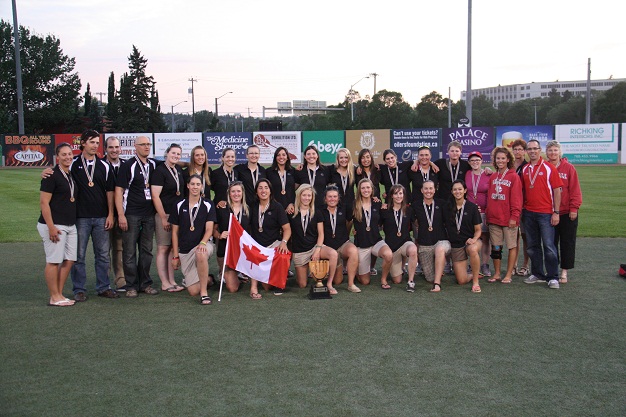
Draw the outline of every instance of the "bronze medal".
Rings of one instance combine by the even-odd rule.
[[[70,202],[75,202],[75,198],[73,197],[71,197],[70,200]]]
[[[333,233],[332,238],[335,238],[335,234],[334,235]]]
[[[283,188],[283,190],[281,190],[281,194],[284,195],[286,194],[286,192]]]
[[[201,197],[203,197],[204,199],[205,195],[204,193],[203,193],[201,193]]]
[[[145,184],[145,188],[148,189],[149,188],[149,184],[147,181]]]
[[[89,181],[88,184],[89,187],[93,187],[94,186],[94,182],[93,181]]]
[[[262,233],[263,232],[263,228],[261,227],[259,227],[258,231]]]
[[[370,226],[366,227],[366,231],[368,231],[368,232],[372,229],[369,227]]]
[[[399,236],[400,238],[402,234],[399,230],[397,233],[398,238]]]
[[[180,196],[181,192],[180,194],[180,191],[176,191],[176,195],[179,196]]]
[[[534,188],[534,185],[530,185],[529,189],[530,187],[531,189]]]
[[[433,231],[433,227],[431,226],[430,225],[428,229],[431,233]]]
[[[190,228],[190,231],[194,231],[195,229],[196,228],[192,225]]]

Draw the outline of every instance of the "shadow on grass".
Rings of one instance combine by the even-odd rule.
[[[429,294],[427,284],[419,278],[415,294],[405,293],[403,284],[381,292],[378,278],[360,294],[349,293],[344,282],[333,300],[307,301],[307,291],[291,286],[282,297],[263,292],[263,300],[253,301],[248,296],[248,286],[236,294],[224,294],[221,304],[213,292],[214,305],[205,307],[184,293],[105,300],[95,296],[92,264],[88,266],[89,301],[70,308],[49,308],[43,278],[43,250],[38,243],[0,244],[4,267],[0,270],[1,332],[0,402],[3,415],[151,416],[158,415],[528,415],[624,415],[626,379],[624,352],[626,348],[624,299],[626,282],[615,273],[620,262],[626,262],[626,239],[579,239],[577,268],[570,272],[570,282],[557,291],[548,289],[545,284],[524,285],[518,276],[511,285],[482,283],[483,293],[471,294],[469,286],[454,285],[452,276],[445,276],[440,294]],[[72,293],[69,282],[65,294]]]

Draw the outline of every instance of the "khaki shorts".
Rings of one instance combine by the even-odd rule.
[[[349,240],[343,244],[336,250],[338,254],[338,260],[337,264],[338,268],[343,266],[344,262],[344,258],[348,258],[347,251],[349,245],[353,243]]]
[[[181,253],[179,254],[181,265],[181,271],[184,276],[183,284],[188,287],[199,282],[199,279],[196,262],[196,254],[195,249],[186,254]],[[207,243],[207,249],[206,258],[209,259],[212,255],[215,249],[213,243]]]
[[[60,225],[54,225],[58,230],[62,232],[59,236],[59,242],[53,242],[50,240],[49,229],[46,224],[37,223],[37,228],[44,244],[44,248],[46,257],[46,262],[53,264],[61,264],[64,260],[77,261],[77,230],[75,225],[70,226]]]
[[[393,252],[392,264],[391,266],[390,273],[392,277],[396,277],[403,274],[403,257],[408,257],[407,253],[410,247],[417,247],[413,242],[409,241],[403,244],[397,251]]]
[[[359,260],[358,274],[361,275],[369,274],[371,267],[371,256],[375,256],[378,257],[380,251],[383,247],[388,246],[383,239],[381,240],[373,246],[368,248],[358,248]]]
[[[157,246],[171,246],[172,242],[171,233],[171,228],[169,232],[164,230],[160,215],[157,213],[155,216],[155,230],[156,242]],[[166,216],[169,220],[169,214],[166,214]]]
[[[451,248],[451,259],[453,263],[467,260],[468,258],[466,250],[466,247],[463,247],[459,248]]]
[[[305,252],[293,253],[292,255],[292,259],[295,266],[296,267],[304,266],[308,265],[309,261],[311,261],[314,251],[320,249],[314,246],[311,250]]]
[[[489,227],[490,238],[490,242],[492,246],[502,246],[504,241],[508,249],[513,249],[517,247],[517,241],[518,227],[512,227],[495,225],[491,224]]]

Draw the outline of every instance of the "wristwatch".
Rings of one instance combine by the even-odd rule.
[[[553,211],[553,214],[559,214],[559,211]]]

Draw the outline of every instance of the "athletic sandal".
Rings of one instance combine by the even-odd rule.
[[[512,283],[512,279],[510,278],[506,278],[502,280],[501,283],[504,284],[508,284]]]
[[[471,291],[474,293],[480,293],[481,291],[481,289],[479,285],[473,285]]]
[[[258,300],[262,298],[262,295],[259,293],[250,293],[250,297],[254,300]]]
[[[391,289],[391,285],[390,285],[387,283],[383,284],[381,284],[381,288],[384,290],[388,290]]]
[[[333,287],[329,287],[331,288],[328,288],[330,294],[332,295],[336,295],[338,293],[336,289]]]
[[[498,278],[493,277],[488,279],[487,278],[487,282],[492,283],[494,283],[501,280],[502,279]]]
[[[441,290],[441,285],[438,283],[433,283],[433,285],[431,289],[430,288],[430,292],[440,292]]]
[[[529,269],[526,267],[523,266],[519,268],[518,267],[517,272],[516,270],[518,276],[527,276],[529,273]]]
[[[163,288],[163,286],[161,291],[166,292],[176,292],[176,287],[177,289],[176,285],[173,286],[165,288]]]
[[[212,301],[210,296],[201,296],[200,303],[200,304],[204,305],[208,305],[212,304]]]

